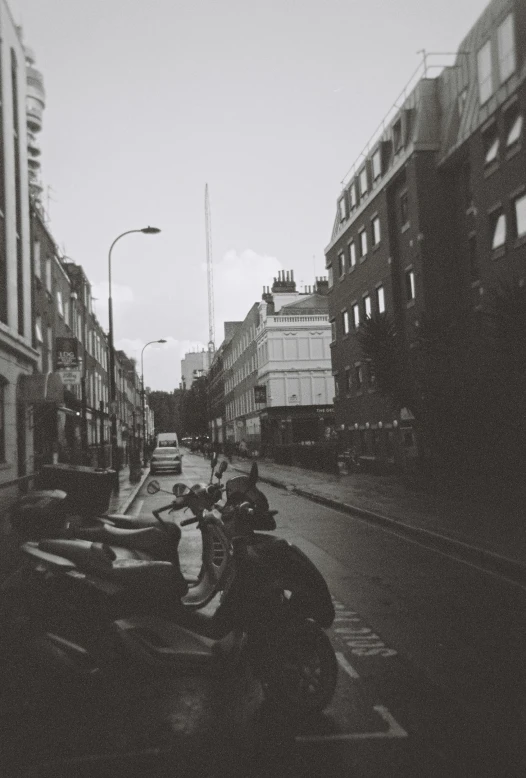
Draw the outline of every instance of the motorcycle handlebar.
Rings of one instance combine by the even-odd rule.
[[[192,517],[192,518],[184,520],[180,522],[180,526],[187,526],[191,524],[196,523],[199,521],[199,517]]]

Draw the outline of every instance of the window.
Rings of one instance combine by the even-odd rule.
[[[363,369],[361,365],[357,363],[354,370],[354,380],[356,387],[357,392],[362,390],[363,386]]]
[[[33,242],[33,253],[34,273],[37,278],[41,280],[41,255],[40,248],[41,248],[39,239]]]
[[[379,314],[384,313],[385,311],[385,295],[383,286],[379,286],[376,290],[376,294],[377,310]]]
[[[499,145],[499,140],[496,123],[483,134],[484,158],[485,165],[488,165],[494,162],[498,159]]]
[[[367,254],[367,234],[365,229],[363,229],[359,234],[361,258],[365,258]]]
[[[491,41],[488,40],[478,52],[477,57],[478,80],[479,90],[479,96],[480,104],[484,104],[490,97],[493,92],[492,67],[491,54]]]
[[[505,244],[506,236],[506,223],[505,216],[501,209],[493,213],[490,220],[491,232],[491,246],[492,250],[498,249]]]
[[[356,198],[356,192],[355,185],[354,181],[353,181],[350,186],[348,191],[349,193],[349,199],[350,209],[352,210],[356,207],[357,203]]]
[[[352,373],[350,368],[346,368],[345,371],[345,391],[348,395],[351,392],[352,388]]]
[[[350,268],[351,268],[355,267],[356,263],[356,246],[354,241],[349,242],[349,264]]]
[[[371,224],[372,226],[372,245],[375,246],[380,243],[380,220],[378,216],[375,216],[372,220]]]
[[[367,170],[365,166],[360,172],[359,176],[359,180],[360,196],[363,197],[367,192]]]
[[[381,153],[379,147],[372,156],[372,169],[373,181],[376,181],[381,175]]]
[[[465,102],[466,104],[467,92],[467,88],[466,88],[462,90],[463,91],[459,94],[458,101],[458,107],[459,115],[461,116],[464,110]]]
[[[514,32],[513,17],[510,13],[498,28],[497,35],[497,41],[499,68],[499,74],[501,83],[503,83],[512,75],[516,66],[515,57]]]
[[[507,112],[505,116],[506,136],[506,146],[510,147],[519,142],[521,138],[523,126],[523,116],[515,109]]]
[[[405,274],[405,282],[406,298],[408,302],[409,302],[415,299],[415,278],[413,270],[408,270]]]
[[[339,200],[339,214],[340,222],[344,221],[346,218],[346,207],[345,198],[343,198]]]
[[[358,329],[360,325],[360,316],[359,307],[357,303],[352,304],[352,311],[353,325],[354,329]]]
[[[371,305],[371,299],[370,295],[365,295],[363,298],[364,309],[364,313],[365,317],[371,317],[372,310]]]
[[[342,311],[342,326],[344,335],[350,334],[349,333],[350,329],[349,324],[349,314],[347,310]]]
[[[66,299],[64,302],[64,319],[65,323],[69,326],[70,322],[70,305],[69,300]]]
[[[376,385],[376,375],[373,364],[369,361],[368,364],[368,374],[369,388],[374,389]]]
[[[6,430],[5,417],[6,395],[6,384],[4,379],[0,378],[0,462],[6,462]]]
[[[333,318],[330,323],[331,323],[331,334],[332,342],[335,342],[337,337],[336,326],[336,322]]]
[[[53,331],[51,327],[47,327],[47,339],[48,361],[48,371],[52,371],[53,361]]]
[[[515,228],[516,236],[519,237],[526,235],[526,193],[524,193],[514,201],[514,208]]]
[[[462,177],[461,181],[463,205],[467,209],[473,204],[473,192],[471,170],[471,166],[469,162],[465,162],[462,166]]]
[[[398,119],[393,126],[393,145],[395,153],[399,151],[402,146],[402,132],[401,119]]]
[[[64,308],[63,303],[62,292],[58,289],[56,293],[57,304],[57,308],[58,314],[62,317],[64,317]]]
[[[476,234],[471,234],[468,240],[469,260],[470,276],[472,282],[479,280],[480,276],[478,257],[477,243]]]
[[[339,377],[338,373],[334,373],[334,377],[335,397],[338,398],[339,396],[339,388],[340,390],[339,383]]]
[[[332,265],[331,265],[327,267],[328,273],[328,284],[329,288],[332,288],[334,283]]]
[[[52,268],[51,259],[48,257],[46,260],[46,288],[51,294],[52,290]]]
[[[41,317],[37,315],[35,319],[35,337],[38,345],[43,343],[42,326],[42,322]]]
[[[400,206],[401,224],[404,226],[409,223],[409,209],[408,192],[403,192],[400,197]]]
[[[343,252],[342,252],[338,254],[338,259],[339,273],[340,277],[344,276],[345,272],[345,257]]]

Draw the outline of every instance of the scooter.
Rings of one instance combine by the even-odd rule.
[[[176,524],[165,522],[156,515],[153,520],[139,520],[126,514],[111,514],[83,517],[73,515],[69,512],[67,494],[61,490],[42,490],[32,492],[18,500],[11,510],[10,521],[12,529],[17,533],[19,541],[40,540],[46,537],[85,540],[113,545],[129,549],[138,560],[151,558],[172,562],[178,565],[177,546],[181,537],[180,529]],[[220,483],[227,466],[226,461],[222,462],[215,474],[218,483],[213,484],[214,469],[217,464],[217,455],[213,458],[209,485],[196,487],[200,495],[197,507],[210,510],[221,497],[224,488]],[[181,507],[174,502],[169,505],[171,513]],[[161,490],[158,486],[152,490],[149,484],[148,489],[150,495]]]
[[[196,584],[190,587],[174,562],[132,558],[115,546],[103,542],[50,538],[23,543],[21,550],[27,562],[4,583],[0,592],[0,632],[13,646],[18,641],[36,641],[48,660],[59,664],[79,676],[103,675],[117,665],[141,666],[157,673],[185,673],[207,670],[213,674],[247,666],[259,681],[270,709],[297,718],[325,709],[336,688],[337,660],[326,630],[334,620],[334,608],[325,580],[310,560],[295,546],[261,531],[277,528],[266,497],[257,487],[257,464],[253,465],[250,475],[231,478],[226,485],[226,503],[217,510],[203,509],[206,488],[175,484],[172,504],[154,512],[189,507],[194,516],[181,522],[181,527],[196,523],[202,537],[202,575]],[[172,538],[174,559],[178,546]]]

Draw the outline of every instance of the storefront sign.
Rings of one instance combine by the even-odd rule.
[[[78,349],[78,340],[74,337],[58,337],[55,339],[56,351],[56,359],[55,370],[63,370],[72,371],[80,370],[80,363]],[[66,383],[72,383],[66,380],[63,375],[63,381]]]
[[[267,386],[254,386],[254,399],[256,404],[267,404]]]
[[[68,370],[62,369],[60,373],[62,380],[65,385],[80,385],[81,381],[81,370],[79,369]]]

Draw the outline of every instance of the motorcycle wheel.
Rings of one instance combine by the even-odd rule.
[[[275,649],[270,671],[264,684],[267,703],[276,711],[298,718],[303,718],[311,714],[321,712],[332,700],[336,688],[338,668],[335,652],[327,635],[316,623],[310,620],[305,620],[287,629],[281,636]]]

